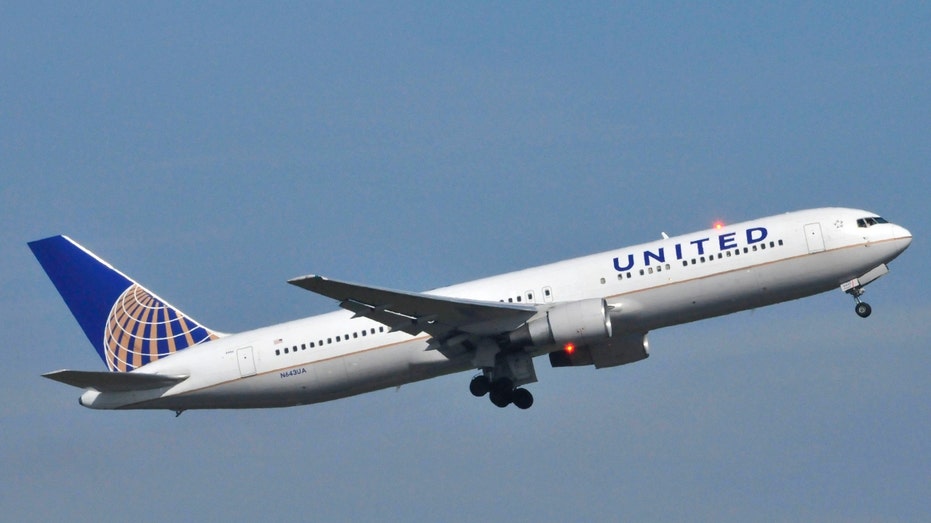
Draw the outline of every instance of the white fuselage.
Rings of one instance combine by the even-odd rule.
[[[433,290],[427,294],[464,299],[541,305],[603,297],[612,308],[610,314],[614,336],[637,333],[785,301],[831,290],[895,258],[911,242],[911,235],[901,226],[885,223],[867,227],[858,226],[857,220],[874,214],[856,209],[824,208],[769,217],[542,266]],[[473,368],[472,354],[428,350],[429,336],[393,332],[377,322],[340,311],[231,335],[187,349],[146,365],[135,372],[191,376],[172,387],[146,391],[112,393],[86,391],[81,404],[95,408],[166,408],[170,409],[279,407],[322,402]],[[554,346],[533,349],[536,356],[561,348]]]

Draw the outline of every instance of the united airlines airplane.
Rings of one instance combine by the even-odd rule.
[[[420,293],[391,290],[310,275],[289,280],[292,285],[335,299],[344,310],[235,334],[223,334],[200,324],[66,236],[53,236],[28,244],[109,370],[105,371],[58,370],[43,376],[83,389],[79,404],[96,409],[171,409],[178,414],[188,409],[285,407],[323,402],[462,371],[477,371],[468,388],[475,397],[488,396],[496,407],[530,408],[534,398],[524,386],[537,381],[533,357],[546,355],[553,367],[579,366],[614,367],[648,358],[647,331],[804,297],[838,288],[854,297],[856,314],[865,318],[872,310],[861,298],[865,286],[888,272],[887,264],[905,250],[912,240],[909,231],[867,211],[842,208],[821,208],[768,217],[661,240]]]

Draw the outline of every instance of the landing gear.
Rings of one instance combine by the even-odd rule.
[[[487,374],[484,374],[473,377],[469,386],[470,391],[474,396],[479,397],[488,394],[491,403],[500,408],[504,408],[513,403],[519,409],[525,410],[531,407],[534,401],[531,393],[527,390],[523,388],[515,388],[512,379],[505,377],[492,381]]]
[[[867,303],[858,301],[855,307],[855,313],[862,318],[867,318],[871,313],[871,306]]]
[[[869,304],[862,302],[860,298],[865,291],[864,287],[868,284],[889,272],[888,268],[885,264],[881,264],[860,277],[848,281],[841,284],[841,290],[853,296],[856,302],[855,310],[856,314],[862,318],[867,318],[871,313],[871,308]]]
[[[500,408],[504,408],[512,402],[514,388],[513,381],[506,377],[495,380],[491,385],[490,396],[491,403]]]
[[[871,306],[867,303],[860,300],[860,296],[865,292],[862,286],[855,286],[846,291],[853,296],[856,302],[855,310],[856,314],[862,318],[867,318],[871,313]]]

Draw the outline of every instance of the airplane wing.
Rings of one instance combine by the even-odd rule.
[[[518,304],[469,300],[378,288],[334,280],[315,275],[310,275],[289,280],[291,284],[334,299],[340,302],[341,307],[354,313],[356,317],[366,317],[385,325],[394,331],[402,331],[412,335],[424,332],[440,340],[461,333],[477,335],[495,335],[516,329],[539,312],[535,306]]]
[[[189,376],[170,376],[151,374],[128,372],[90,371],[61,370],[47,373],[41,376],[63,383],[80,388],[96,390],[100,392],[123,392],[139,390],[147,390],[170,386],[185,380]]]

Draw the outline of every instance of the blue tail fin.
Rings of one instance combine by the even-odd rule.
[[[221,335],[206,328],[132,280],[66,236],[56,236],[28,243],[30,248],[59,292],[95,349],[111,371],[127,372],[187,347],[217,338]]]

